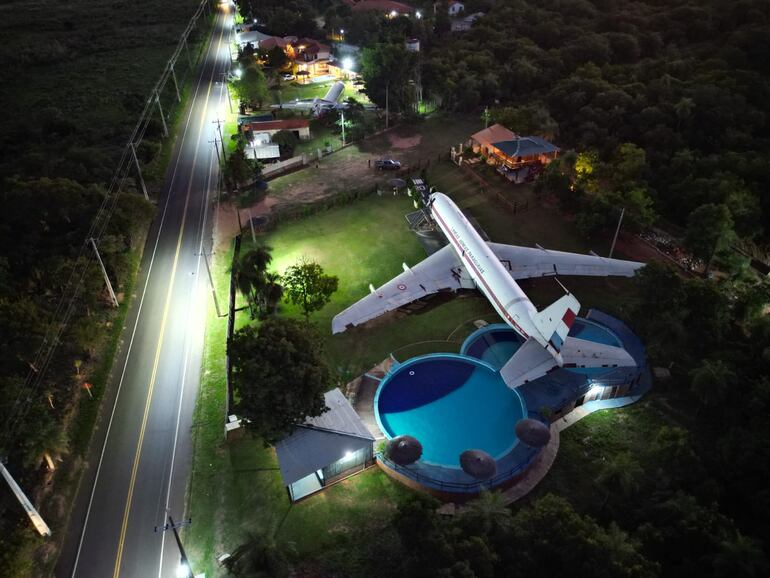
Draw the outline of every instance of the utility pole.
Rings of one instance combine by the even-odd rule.
[[[115,294],[111,283],[98,250],[95,239],[92,237],[88,240],[90,240],[96,255],[96,257],[103,273],[104,278],[112,301],[115,307],[119,307],[119,304]]]
[[[251,232],[252,240],[254,245],[256,245],[256,239],[254,226],[252,216],[250,210],[251,209],[247,209],[247,215],[248,215]]]
[[[224,140],[221,127],[222,121],[218,118],[214,121],[211,122],[217,125],[217,126],[220,137],[220,141],[222,145],[222,152],[223,162],[226,162],[227,160],[225,151]]]
[[[165,119],[158,92],[156,90],[155,95],[155,100],[157,104],[160,113],[160,117],[162,122],[163,132],[164,137],[168,137],[169,134]]]
[[[174,85],[177,98],[178,102],[181,102],[181,97],[174,69],[174,62],[170,62],[169,65],[170,71]]]
[[[340,109],[341,117],[342,137],[342,145],[344,148],[345,144],[345,126],[344,113],[344,109]]]
[[[5,467],[2,460],[0,460],[0,472],[10,487],[13,493],[20,503],[37,531],[42,536],[51,536],[51,530],[35,508],[28,499],[22,490]]]
[[[218,143],[218,139],[214,138],[213,140],[208,142],[215,144],[214,145],[219,163],[222,164],[222,159],[220,155]]]
[[[142,190],[145,199],[149,201],[148,193],[143,177],[135,146],[132,141],[129,145],[132,153],[133,159],[135,163],[136,168],[138,177]]]
[[[180,566],[177,571],[177,576],[187,578],[194,578],[194,576],[187,555],[177,531],[177,528],[187,525],[190,525],[192,521],[191,518],[185,521],[174,523],[173,519],[169,513],[168,518],[168,523],[161,527],[155,527],[156,533],[159,529],[163,532],[170,530],[172,530],[180,552]]]
[[[229,89],[229,84],[227,80],[227,72],[223,72],[222,74],[223,78],[223,84],[225,88],[227,95],[229,106],[230,113],[232,114],[234,113],[232,101]]]
[[[215,306],[216,312],[218,317],[222,317],[220,310],[219,304],[213,279],[205,248],[202,252],[204,259],[205,266],[207,271],[211,287],[212,294]]]
[[[609,258],[611,258],[613,253],[616,242],[619,232],[624,214],[625,210],[626,209],[622,208],[618,223],[612,243],[611,248],[609,254]]]
[[[389,83],[386,83],[386,108],[385,115],[386,125],[386,129],[389,128]]]

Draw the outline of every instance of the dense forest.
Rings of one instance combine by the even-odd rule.
[[[45,0],[33,4],[13,1],[0,4],[2,90],[0,96],[0,198],[4,207],[0,214],[0,278],[0,457],[30,498],[39,505],[56,538],[60,538],[98,411],[98,403],[109,373],[154,205],[137,192],[133,176],[113,182],[121,153],[155,83],[200,0],[93,3],[79,0],[62,3]],[[55,549],[49,542],[37,555],[30,549],[43,543],[33,532],[23,510],[9,490],[0,491],[0,565],[3,575],[41,574],[30,565],[50,563]],[[148,124],[137,149],[152,196],[158,195],[170,147],[163,148],[160,118],[156,116]],[[95,238],[122,307],[114,309],[88,238]],[[179,67],[180,82],[191,79],[193,61]],[[169,90],[160,95],[167,112],[176,99]],[[199,25],[190,40],[199,41],[203,30]],[[122,185],[123,194],[114,195],[116,183]]]

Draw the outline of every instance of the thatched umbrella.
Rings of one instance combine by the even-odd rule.
[[[406,182],[404,179],[398,178],[393,178],[389,180],[389,184],[394,188],[399,189],[406,187]]]
[[[421,457],[423,449],[421,443],[414,437],[407,435],[402,435],[393,438],[388,442],[385,451],[386,456],[392,461],[399,465],[408,465],[413,463]]]
[[[463,470],[471,476],[482,480],[491,478],[496,474],[497,470],[495,459],[487,453],[481,450],[474,449],[463,452],[460,456],[460,463]]]
[[[516,424],[515,429],[517,437],[525,444],[531,447],[544,447],[550,440],[551,434],[548,426],[541,422],[533,419],[526,418],[519,420]]]

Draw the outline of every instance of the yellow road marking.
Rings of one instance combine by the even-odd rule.
[[[119,577],[124,545],[132,499],[143,443],[148,417],[154,390],[162,347],[177,268],[193,180],[192,176],[194,171],[200,146],[200,142],[207,113],[213,81],[213,76],[209,81],[204,108],[201,115],[200,126],[186,196],[182,220],[180,227],[169,286],[166,299],[158,342],[150,382],[137,448],[133,464],[127,499],[122,523],[114,572],[114,578]],[[217,46],[217,53],[221,48],[223,31],[222,29]]]

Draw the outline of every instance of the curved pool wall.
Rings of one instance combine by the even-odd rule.
[[[414,358],[394,368],[380,384],[374,398],[375,416],[381,430],[390,438],[400,435],[414,435],[423,445],[422,463],[460,470],[459,455],[467,449],[482,449],[498,460],[512,451],[518,442],[515,433],[515,423],[528,413],[519,393],[507,387],[496,369],[487,363],[465,356],[453,354],[430,354]]]
[[[610,408],[615,401],[629,400],[629,396],[641,396],[652,386],[643,343],[623,322],[597,310],[589,310],[588,315],[576,319],[569,336],[625,348],[637,364],[632,368],[563,368],[515,389],[522,403],[523,415],[549,423],[539,412],[546,407],[551,413],[567,412],[596,384],[625,383],[625,397],[596,403],[607,403]],[[427,488],[440,497],[455,499],[499,486],[506,487],[522,476],[533,461],[539,456],[540,450],[515,442],[508,451],[496,457],[498,474],[489,481],[477,481],[466,474],[458,467],[451,467],[424,459],[405,467],[394,464],[384,456],[378,455],[379,462],[387,472],[413,487]],[[429,360],[440,361],[444,359],[469,361],[494,372],[499,378],[499,370],[510,358],[524,340],[507,325],[501,323],[484,326],[475,331],[465,339],[459,354],[433,354],[417,357],[402,363],[395,363],[378,387],[374,401],[375,416],[378,424],[387,437],[392,437],[388,420],[382,421],[378,409],[382,392],[391,378],[403,370]],[[424,399],[430,404],[430,395],[440,396],[441,388],[436,388],[432,394],[423,393],[414,400]],[[445,391],[450,394],[461,387],[444,383]],[[425,445],[430,442],[419,440]]]

